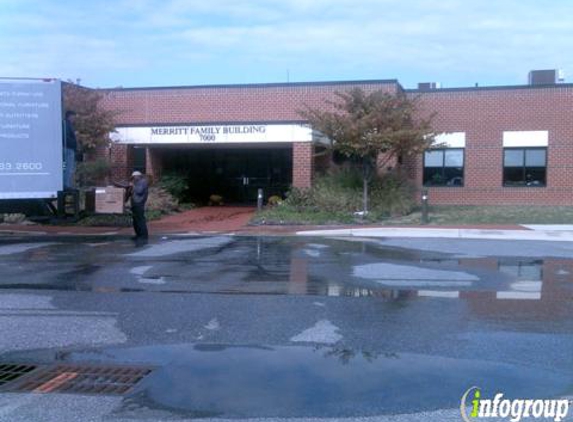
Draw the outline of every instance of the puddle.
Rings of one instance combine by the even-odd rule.
[[[157,368],[128,400],[135,409],[165,409],[191,417],[218,416],[233,418],[298,417],[353,417],[425,411],[457,407],[462,394],[475,384],[487,392],[503,391],[506,397],[556,397],[571,388],[569,338],[573,308],[573,260],[568,258],[478,257],[418,251],[362,243],[320,239],[276,238],[191,238],[161,242],[136,251],[128,240],[98,248],[82,243],[12,247],[0,254],[0,287],[4,302],[4,321],[11,321],[16,310],[84,307],[104,307],[128,315],[125,326],[131,328],[132,308],[121,308],[122,301],[148,306],[152,299],[169,311],[146,329],[145,342],[161,329],[157,342],[219,341],[280,342],[283,334],[287,347],[262,347],[184,344],[128,348],[106,346],[127,341],[111,319],[97,323],[73,316],[53,322],[54,328],[66,323],[70,332],[83,334],[90,345],[95,333],[111,333],[104,349],[62,353],[57,360],[55,351],[35,353],[46,361],[153,365]],[[253,324],[249,308],[227,307],[237,298],[214,298],[206,294],[315,296],[311,298],[236,300],[238,304],[254,303],[253,311],[282,312],[289,318],[299,318],[284,311],[300,312],[305,321],[307,309],[312,322],[291,333],[279,325]],[[205,309],[229,310],[229,315],[217,312],[196,320],[181,304],[205,302]],[[346,343],[379,349],[407,350],[411,353],[382,353],[342,348]],[[9,341],[16,344],[23,321],[14,319]],[[66,347],[69,343],[52,343],[51,330],[45,343],[33,343],[38,347]],[[50,291],[71,291],[77,294],[58,294],[52,301]],[[46,326],[35,321],[27,316],[29,326]],[[561,368],[557,374],[537,366]],[[200,298],[176,297],[188,294],[204,294]],[[134,295],[106,298],[101,294]],[[31,298],[19,290],[36,291]],[[278,340],[266,337],[267,328]],[[227,327],[225,317],[237,322]],[[235,327],[245,327],[246,337]],[[25,355],[15,351],[15,359]]]
[[[45,242],[43,243],[26,243],[16,244],[12,245],[0,246],[0,256],[4,256],[18,254],[25,252],[50,246],[56,244],[52,242]]]
[[[216,236],[212,237],[205,237],[197,239],[168,241],[151,245],[143,250],[129,254],[130,257],[141,258],[156,258],[175,255],[181,253],[190,253],[198,251],[202,251],[206,249],[222,247],[232,242],[231,237],[221,236]]]
[[[101,237],[105,248],[94,248],[94,238],[64,243],[26,243],[2,246],[5,255],[0,254],[0,289],[74,291],[102,293],[140,293],[252,295],[296,295],[369,298],[406,303],[423,300],[457,301],[466,302],[472,311],[483,315],[516,312],[524,315],[558,317],[571,312],[573,260],[564,258],[472,257],[404,249],[371,242],[348,242],[339,240],[261,237],[202,236],[177,239],[157,239],[144,249],[135,250],[129,240],[110,242],[109,237]]]
[[[555,397],[565,392],[570,385],[570,379],[564,375],[528,367],[477,360],[455,359],[407,353],[377,353],[333,347],[260,347],[188,344],[180,345],[107,349],[102,352],[73,353],[64,355],[66,362],[86,362],[112,364],[144,364],[157,366],[152,374],[143,380],[128,401],[131,410],[135,403],[142,408],[166,409],[189,415],[236,418],[259,417],[346,417],[416,412],[458,407],[462,393],[474,384],[486,391],[503,391],[506,397]]]

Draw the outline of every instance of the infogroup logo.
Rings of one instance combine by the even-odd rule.
[[[491,399],[484,399],[480,388],[475,386],[467,390],[462,397],[460,408],[462,419],[466,422],[474,422],[478,419],[495,418],[506,418],[512,422],[519,422],[524,418],[547,419],[552,418],[556,422],[562,421],[569,414],[570,401],[566,399],[553,400],[519,399],[510,400],[504,398],[504,394],[499,392]]]

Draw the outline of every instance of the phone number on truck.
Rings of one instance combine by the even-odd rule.
[[[43,166],[41,162],[14,162],[16,163],[8,162],[0,162],[0,171],[39,171],[43,169]]]

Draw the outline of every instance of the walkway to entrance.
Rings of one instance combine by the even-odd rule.
[[[196,231],[207,232],[222,232],[235,231],[244,227],[252,217],[256,208],[248,207],[236,207],[225,206],[221,207],[203,207],[166,217],[160,220],[149,222],[150,233],[183,232]]]

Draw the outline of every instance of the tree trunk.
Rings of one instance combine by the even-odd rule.
[[[362,213],[363,211],[362,217],[365,218],[368,213],[369,191],[368,187],[371,176],[371,163],[368,157],[363,157],[363,162],[362,166],[363,174],[363,208]]]
[[[363,211],[362,218],[365,218],[368,212],[368,186],[369,178],[364,175],[363,180]]]

